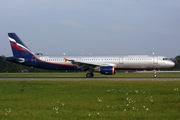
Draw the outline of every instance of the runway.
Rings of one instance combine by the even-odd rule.
[[[98,80],[106,81],[108,80],[123,81],[134,81],[132,80],[137,81],[180,81],[180,78],[108,78],[104,77],[102,78],[0,78],[0,81],[8,81],[6,80],[15,81],[83,81]]]

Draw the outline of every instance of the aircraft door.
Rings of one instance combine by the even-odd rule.
[[[158,64],[158,57],[157,56],[153,56],[153,64]]]
[[[121,57],[119,59],[119,64],[123,64],[124,63],[124,59],[125,58]]]
[[[36,65],[36,60],[33,56],[31,61],[32,65]]]
[[[81,57],[77,57],[77,61],[81,61]]]

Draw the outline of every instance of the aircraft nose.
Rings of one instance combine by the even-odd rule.
[[[168,65],[169,63],[169,67],[174,67],[175,65],[175,63],[173,61],[169,61]]]

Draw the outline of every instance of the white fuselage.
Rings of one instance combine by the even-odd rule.
[[[165,68],[169,68],[174,66],[174,62],[173,62],[162,56],[158,56],[140,55],[128,55],[126,56],[77,56],[79,57],[73,56],[52,56],[37,56],[39,59],[45,62],[56,64],[70,65],[74,66],[71,61],[65,61],[64,58],[66,57],[70,60],[74,60],[74,61],[83,63],[87,64],[91,64],[99,66],[114,66],[115,69],[130,69],[128,70],[135,69],[145,69],[143,70],[150,69],[156,69]]]

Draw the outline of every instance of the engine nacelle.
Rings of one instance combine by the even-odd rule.
[[[101,66],[100,69],[100,73],[103,74],[107,75],[111,75],[115,74],[115,71],[114,66]]]

